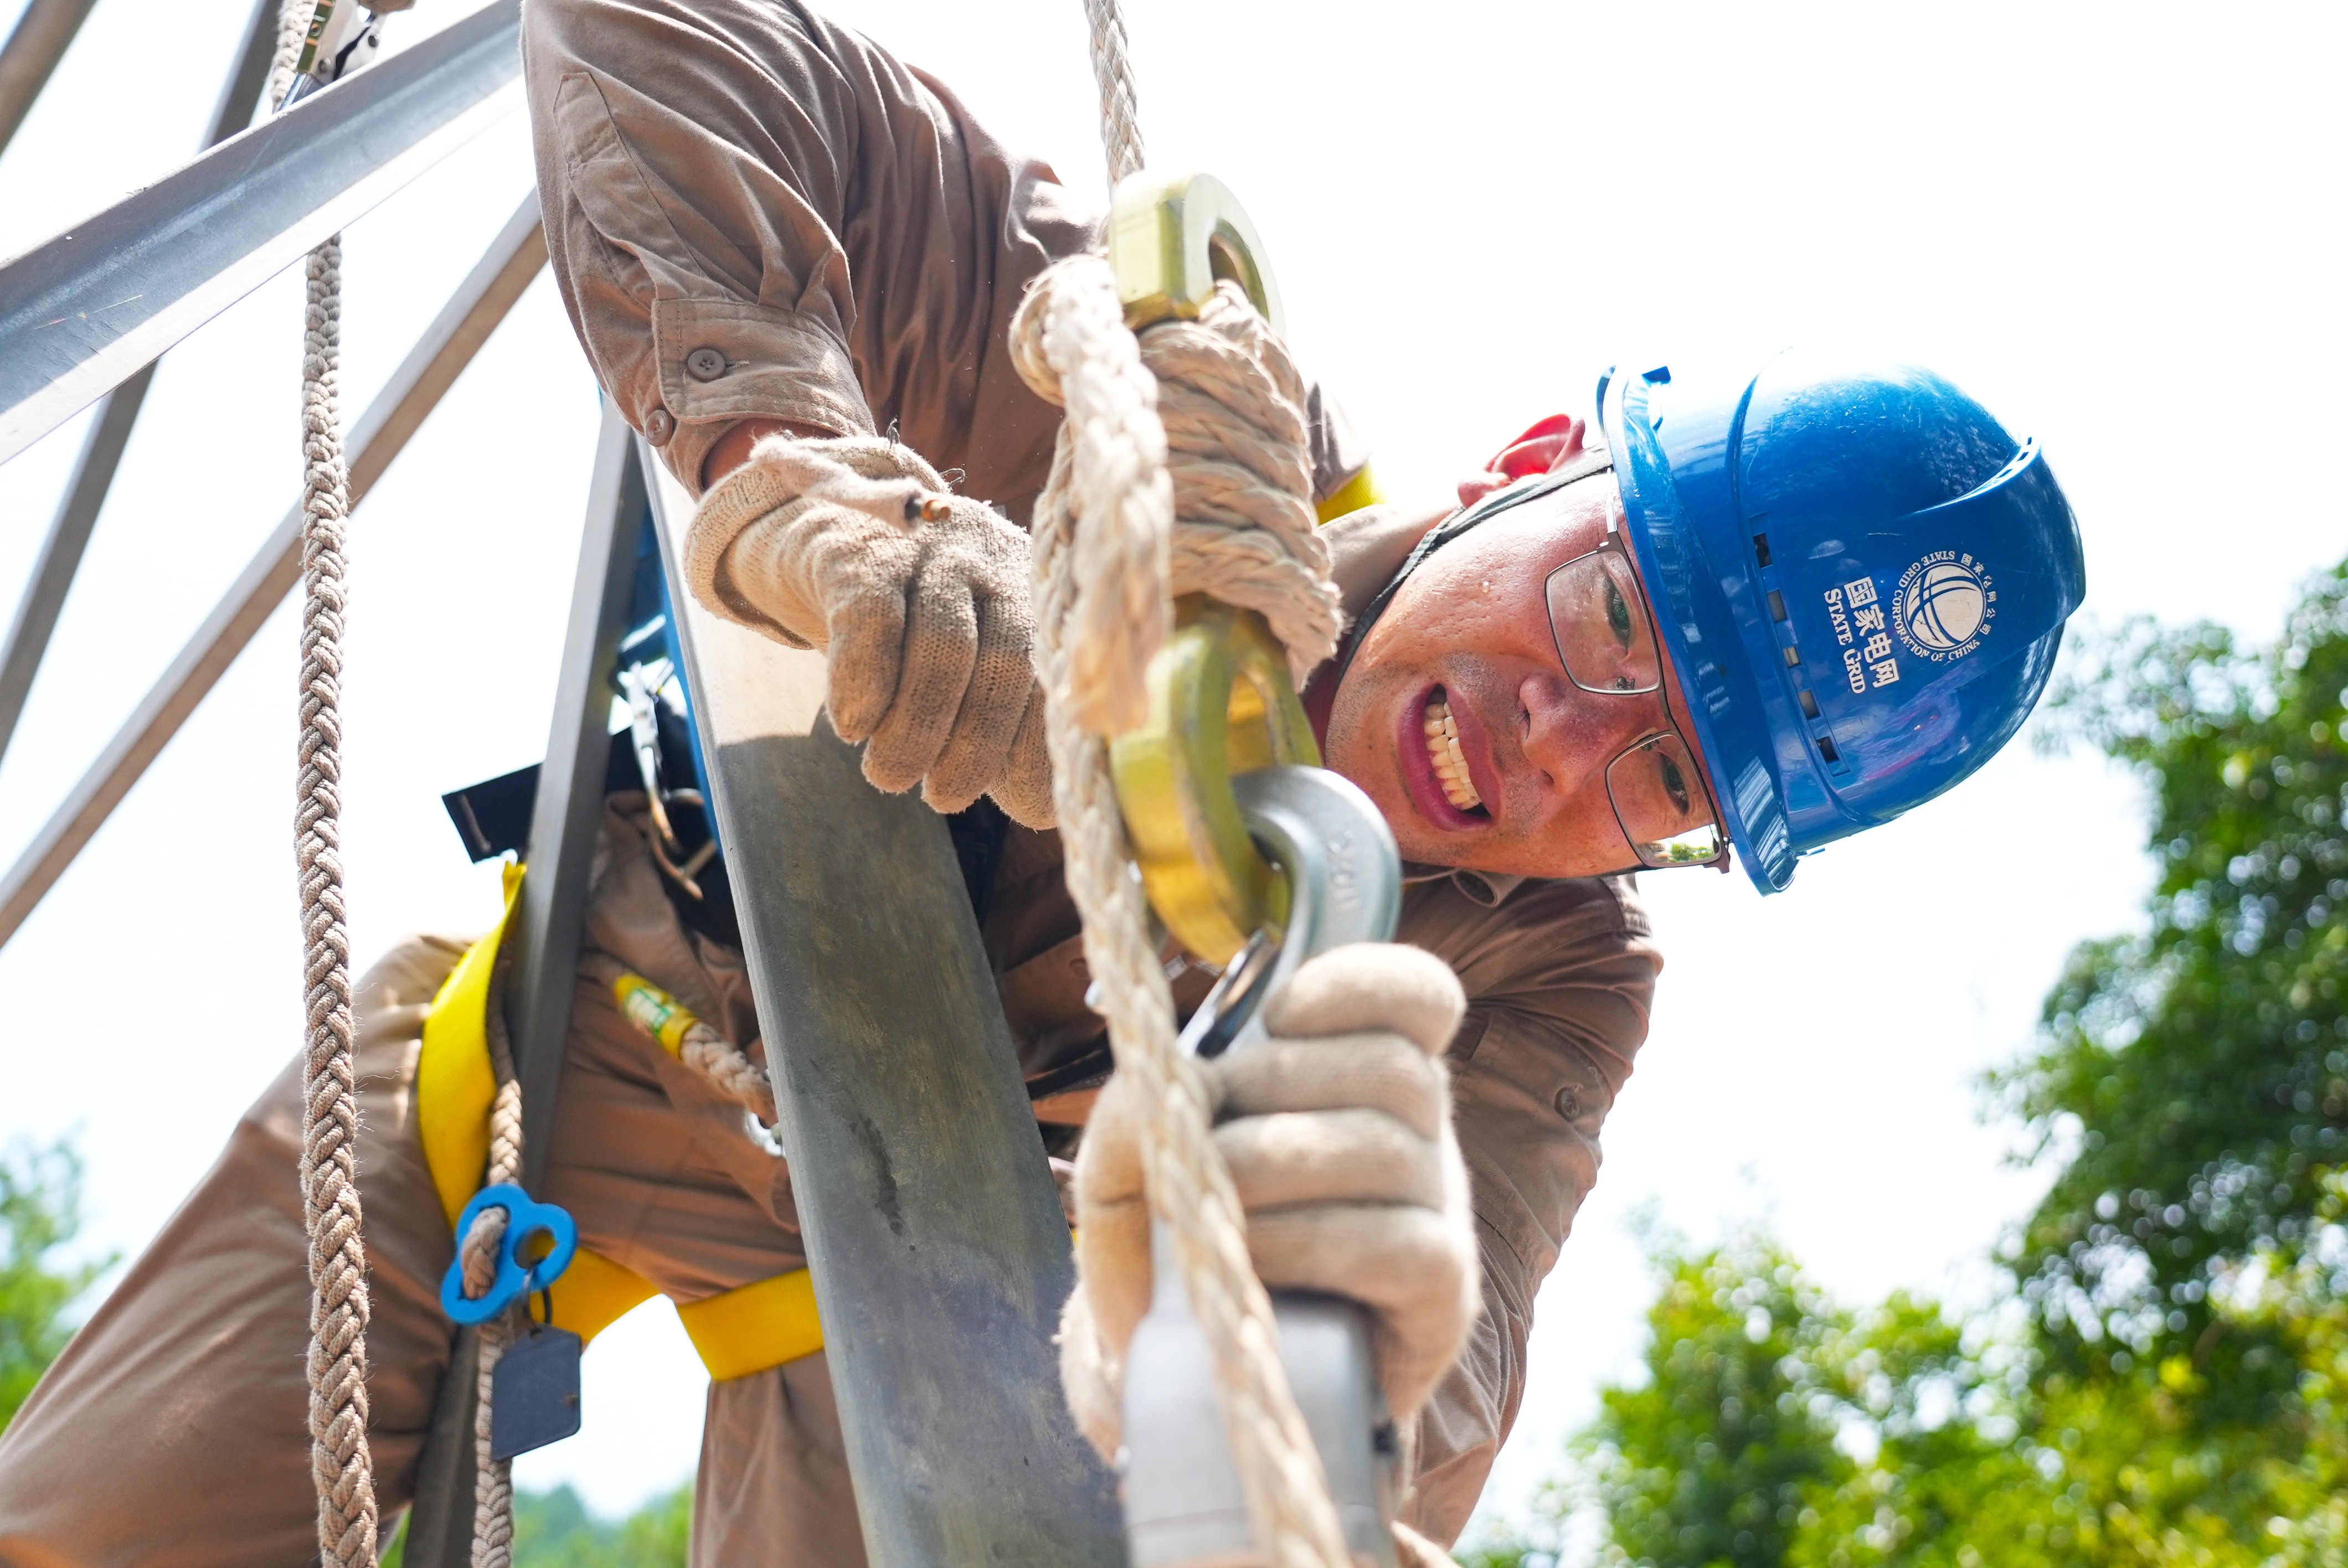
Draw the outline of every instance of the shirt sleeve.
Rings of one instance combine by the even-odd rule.
[[[1414,892],[1400,936],[1443,955],[1459,974],[1471,1005],[1450,1052],[1456,1123],[1468,1171],[1481,1266],[1484,1311],[1468,1347],[1417,1420],[1414,1484],[1401,1514],[1436,1542],[1450,1543],[1464,1527],[1520,1407],[1535,1295],[1554,1265],[1601,1163],[1600,1132],[1647,1032],[1653,989],[1662,962],[1629,879],[1526,882],[1488,909],[1443,882]]]
[[[1029,278],[1088,242],[1093,225],[1043,163],[1007,155],[946,90],[859,36],[776,0],[532,0],[522,23],[525,75],[550,253],[562,297],[601,384],[690,491],[710,446],[745,417],[788,418],[850,434],[890,428],[942,468],[964,468],[967,488],[1023,516],[1045,476],[1058,412],[1027,391],[1008,360],[1007,323]]]
[[[1010,362],[1007,325],[1028,284],[1046,265],[1091,243],[1097,216],[1068,194],[1047,164],[1007,153],[941,82],[789,0],[531,0],[522,16],[524,71],[550,256],[563,300],[602,386],[694,495],[707,450],[741,419],[787,418],[842,434],[895,430],[941,470],[963,469],[962,487],[1025,522],[1046,477],[1060,412],[1029,391]],[[1368,450],[1336,403],[1308,377],[1315,501],[1329,501],[1366,468]]]

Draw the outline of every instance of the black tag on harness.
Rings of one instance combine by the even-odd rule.
[[[571,1437],[581,1430],[581,1337],[570,1331],[533,1325],[527,1336],[509,1348],[492,1371],[491,1455],[502,1461]]]

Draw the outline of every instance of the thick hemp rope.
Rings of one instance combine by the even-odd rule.
[[[368,1441],[366,1335],[369,1316],[361,1204],[355,1181],[356,1096],[348,935],[344,901],[339,826],[341,640],[345,605],[344,550],[349,487],[338,419],[340,241],[336,235],[307,257],[303,369],[303,622],[296,845],[304,942],[305,1050],[301,1179],[305,1205],[313,1306],[307,1371],[320,1553],[327,1568],[373,1568],[377,1546],[377,1512]],[[274,106],[288,90],[312,7],[289,0],[283,10],[268,101]]]
[[[1169,631],[1173,595],[1196,591],[1265,614],[1299,678],[1334,651],[1341,617],[1325,548],[1315,533],[1303,384],[1284,349],[1232,284],[1222,284],[1198,323],[1164,323],[1137,338],[1126,326],[1107,262],[1089,254],[1058,262],[1038,279],[1012,323],[1014,360],[1031,387],[1066,410],[1034,527],[1038,651],[1066,874],[1118,1065],[1154,1106],[1142,1154],[1152,1214],[1169,1227],[1187,1291],[1213,1357],[1222,1409],[1259,1547],[1271,1568],[1340,1568],[1349,1561],[1320,1460],[1284,1373],[1271,1304],[1247,1254],[1243,1210],[1210,1131],[1211,1111],[1200,1075],[1177,1047],[1171,996],[1127,844],[1108,759],[1107,741],[1147,713],[1146,671]],[[1142,166],[1131,71],[1116,0],[1086,0],[1111,185]]]
[[[607,993],[639,989],[654,996],[681,1026],[675,1054],[684,1064],[771,1128],[779,1120],[770,1081],[764,1068],[707,1022],[690,1013],[675,999],[608,953],[591,948],[582,953],[581,973]],[[666,1045],[658,1032],[623,1002],[623,1011],[648,1040]]]
[[[1124,324],[1107,262],[1086,255],[1057,263],[1039,279],[1012,326],[1015,361],[1037,393],[1068,408],[1034,525],[1039,672],[1047,692],[1048,734],[1066,876],[1120,1072],[1133,1075],[1155,1107],[1142,1154],[1152,1213],[1170,1228],[1178,1266],[1214,1359],[1226,1422],[1259,1545],[1272,1568],[1337,1568],[1349,1562],[1319,1459],[1285,1377],[1270,1302],[1248,1256],[1242,1206],[1210,1132],[1211,1112],[1200,1077],[1177,1047],[1171,995],[1131,861],[1109,765],[1107,739],[1145,712],[1147,663],[1163,640],[1173,592],[1202,591],[1234,604],[1262,594],[1267,579],[1322,589],[1278,609],[1322,633],[1290,656],[1310,667],[1333,650],[1338,620],[1323,547],[1307,529],[1297,541],[1310,557],[1267,572],[1268,550],[1224,548],[1223,537],[1243,531],[1220,517],[1191,525],[1189,508],[1208,497],[1266,503],[1283,487],[1309,520],[1309,468],[1292,447],[1278,476],[1252,474],[1243,457],[1271,457],[1281,445],[1254,427],[1226,446],[1212,439],[1221,425],[1246,425],[1235,408],[1273,404],[1281,377],[1251,354],[1225,355],[1201,342],[1253,315],[1242,298],[1222,293],[1199,323],[1165,323],[1137,341]],[[1200,449],[1169,453],[1148,359],[1185,376],[1185,416]],[[1262,359],[1286,360],[1277,340],[1261,330],[1246,333]],[[1126,616],[1111,646],[1090,630]],[[1222,402],[1218,377],[1254,384]],[[1178,547],[1160,519],[1181,511]],[[1257,528],[1258,538],[1276,544],[1288,530]],[[1155,610],[1148,618],[1130,615],[1136,600]]]
[[[478,1331],[476,1407],[474,1414],[475,1505],[470,1568],[510,1568],[513,1534],[513,1506],[510,1461],[492,1458],[494,1372],[507,1343],[510,1313],[483,1321]],[[520,1181],[522,1135],[520,1093],[502,1005],[509,955],[501,948],[487,1001],[484,1028],[496,1086],[489,1112],[489,1149],[485,1185],[514,1184]],[[492,1206],[479,1213],[461,1244],[464,1295],[479,1300],[494,1283],[509,1219],[508,1210]]]

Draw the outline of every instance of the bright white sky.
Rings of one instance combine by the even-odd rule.
[[[2135,7],[1458,4],[1435,8],[1127,0],[1153,163],[1213,169],[1241,195],[1276,261],[1297,345],[1374,436],[1389,489],[1435,492],[1536,416],[1586,405],[1610,362],[1751,364],[1787,342],[1853,341],[1935,365],[2044,445],[2082,518],[2093,616],[2213,617],[2266,637],[2302,578],[2344,550],[2334,454],[2343,416],[2342,13],[2312,5],[2237,12]],[[2147,882],[2137,792],[2092,760],[2045,760],[2018,743],[1952,796],[1807,864],[1791,893],[1764,904],[1739,876],[1657,875],[1647,888],[1669,962],[1640,1070],[1608,1126],[1606,1172],[1540,1301],[1526,1407],[1487,1501],[1519,1508],[1607,1381],[1635,1367],[1649,1284],[1629,1226],[1643,1208],[1698,1238],[1761,1215],[1838,1292],[1981,1292],[1989,1248],[2041,1186],[2001,1163],[2012,1130],[1980,1123],[1975,1076],[2028,1044],[2039,1002],[2074,942],[2131,925]],[[90,1245],[133,1253],[160,1225],[298,1040],[298,940],[291,852],[294,625],[282,611],[0,958],[0,992],[21,999],[0,1050],[0,1137],[72,1135],[88,1160]],[[542,279],[361,511],[355,532],[346,837],[351,909],[362,960],[413,927],[476,930],[493,916],[494,872],[467,865],[437,796],[541,755],[594,423],[594,390],[550,282]],[[295,494],[298,285],[279,278],[169,356],[0,779],[0,856],[12,859]],[[208,116],[246,0],[104,0],[0,167],[0,253],[19,251],[181,162]],[[830,9],[946,80],[1009,143],[1040,152],[1088,197],[1103,187],[1077,0],[839,0]],[[527,129],[518,115],[351,229],[346,270],[346,410],[355,415],[529,187]],[[525,1484],[573,1479],[599,1509],[621,1511],[691,1471],[703,1380],[671,1313],[657,1304],[612,1331],[589,1358],[587,1431],[520,1464]],[[83,432],[80,419],[0,470],[0,601],[28,568]],[[458,0],[427,0],[389,25],[395,46],[453,19]]]

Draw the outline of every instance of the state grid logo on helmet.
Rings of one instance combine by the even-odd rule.
[[[1894,599],[1894,628],[1910,652],[1933,662],[1950,661],[1972,652],[1990,631],[1996,613],[1997,593],[1986,566],[1969,554],[1944,549],[1930,553],[1910,566],[1900,577]]]

